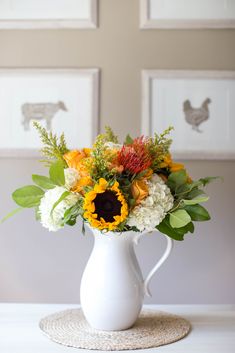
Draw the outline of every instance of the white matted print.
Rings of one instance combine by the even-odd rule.
[[[85,146],[91,146],[94,138],[98,132],[98,79],[99,73],[98,69],[6,69],[0,69],[0,121],[1,125],[0,134],[0,156],[4,157],[13,156],[39,156],[38,150],[42,147],[40,139],[33,125],[33,121],[38,121],[50,131],[59,135],[64,131],[69,148],[81,148]]]
[[[226,28],[235,28],[235,0],[140,0],[140,12],[141,28],[145,29],[152,28]]]
[[[25,29],[29,28],[31,29],[44,28],[97,28],[97,0],[0,0],[0,28],[13,29]]]
[[[142,120],[142,133],[152,135],[156,132],[161,132],[169,126],[174,125],[172,150],[174,157],[178,158],[203,159],[235,159],[235,141],[234,137],[235,125],[235,72],[223,71],[177,71],[145,70],[142,75],[143,93]]]

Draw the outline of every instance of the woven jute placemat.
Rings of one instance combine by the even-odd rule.
[[[135,324],[132,328],[122,331],[102,331],[91,328],[84,317],[81,309],[72,309],[53,314],[42,319],[39,324],[42,331],[53,341],[61,344],[67,346],[86,349],[111,351],[120,350],[128,350],[150,348],[172,343],[185,337],[190,332],[190,323],[186,320],[178,316],[159,311],[143,310]]]

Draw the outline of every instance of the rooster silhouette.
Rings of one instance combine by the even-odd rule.
[[[199,125],[205,121],[209,119],[210,114],[208,105],[212,102],[210,98],[206,98],[203,102],[201,106],[202,107],[196,108],[192,107],[190,100],[188,100],[184,101],[183,105],[183,109],[185,116],[185,118],[186,122],[192,126],[192,129],[198,132],[203,132],[199,129]]]

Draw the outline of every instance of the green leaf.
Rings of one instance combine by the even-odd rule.
[[[34,174],[32,176],[32,180],[35,181],[33,182],[44,189],[51,189],[55,188],[56,184],[49,178],[45,176],[42,176]]]
[[[205,195],[205,192],[203,190],[199,189],[196,187],[193,189],[186,195],[187,199],[192,199],[196,198],[196,197],[201,195]]]
[[[195,197],[195,198],[190,200],[186,200],[184,199],[183,201],[185,205],[194,205],[208,201],[209,197],[207,196],[203,196],[205,197]]]
[[[129,145],[133,143],[133,140],[129,134],[128,134],[125,139],[125,140],[124,144],[127,145]]]
[[[15,202],[20,206],[25,208],[29,208],[37,206],[40,204],[40,201],[44,194],[44,191],[40,188],[36,186],[32,185],[31,185],[20,188],[13,192],[12,197]]]
[[[70,192],[68,191],[64,191],[66,192],[63,192],[59,199],[55,202],[51,210],[51,215],[52,215],[54,210],[58,205],[58,204],[64,200],[69,194],[70,196]]]
[[[205,186],[213,181],[218,179],[222,180],[224,179],[219,176],[215,176],[217,177],[210,177],[200,178],[199,181],[199,183],[200,181],[202,185]]]
[[[40,221],[41,219],[41,215],[39,211],[39,207],[37,207],[39,206],[35,207],[35,217],[36,221]]]
[[[194,226],[193,222],[189,222],[187,225],[181,228],[178,228],[178,230],[181,230],[185,232],[186,233],[191,232],[189,233],[194,233]]]
[[[205,221],[210,220],[210,216],[208,212],[205,208],[200,205],[188,205],[184,207],[186,208],[185,209],[188,213],[193,221]]]
[[[192,222],[188,223],[186,226],[179,228],[172,228],[169,222],[169,215],[167,215],[163,221],[156,227],[160,232],[167,235],[173,239],[178,241],[182,241],[184,239],[184,235],[189,232],[193,233],[194,231],[194,226]]]
[[[83,213],[82,207],[80,203],[78,202],[73,206],[69,208],[69,209],[65,211],[63,219],[64,223],[69,224],[74,223],[75,225],[77,217]]]
[[[129,207],[131,208],[135,206],[136,202],[136,200],[132,198],[130,198],[129,201]]]
[[[187,179],[188,177],[185,170],[179,170],[181,171],[174,172],[169,175],[168,179],[167,184],[170,188],[171,190],[175,191],[176,189],[177,188],[187,183]]]
[[[183,227],[191,221],[191,218],[189,214],[183,209],[180,209],[175,211],[171,213],[170,214],[170,223],[171,227],[175,228],[179,228]]]
[[[57,161],[53,163],[50,168],[49,171],[50,178],[53,183],[57,185],[62,186],[65,184],[64,167],[64,163],[60,161]]]
[[[192,189],[191,184],[184,184],[182,185],[178,187],[177,186],[177,190],[176,195],[179,195],[184,194],[185,195],[189,193]]]
[[[82,226],[82,233],[84,237],[85,235],[85,231],[86,233],[85,227],[85,223],[83,219]]]
[[[5,216],[0,222],[0,224],[1,224],[11,217],[24,209],[23,207],[18,207],[20,208],[17,208],[12,211]]]
[[[70,226],[74,226],[76,223],[76,218],[72,218],[70,219],[64,223]]]

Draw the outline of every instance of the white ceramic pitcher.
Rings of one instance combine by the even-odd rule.
[[[91,229],[95,238],[94,246],[82,277],[80,292],[81,306],[84,314],[89,324],[95,329],[111,331],[116,330],[123,330],[132,326],[135,322],[141,310],[143,304],[143,300],[145,295],[151,296],[149,289],[149,283],[152,277],[155,273],[168,257],[172,250],[173,242],[170,238],[166,236],[167,242],[167,246],[165,252],[155,266],[150,272],[144,281],[134,250],[134,244],[138,244],[138,241],[144,233],[139,233],[131,231],[121,233],[115,232],[101,233],[99,230]]]

